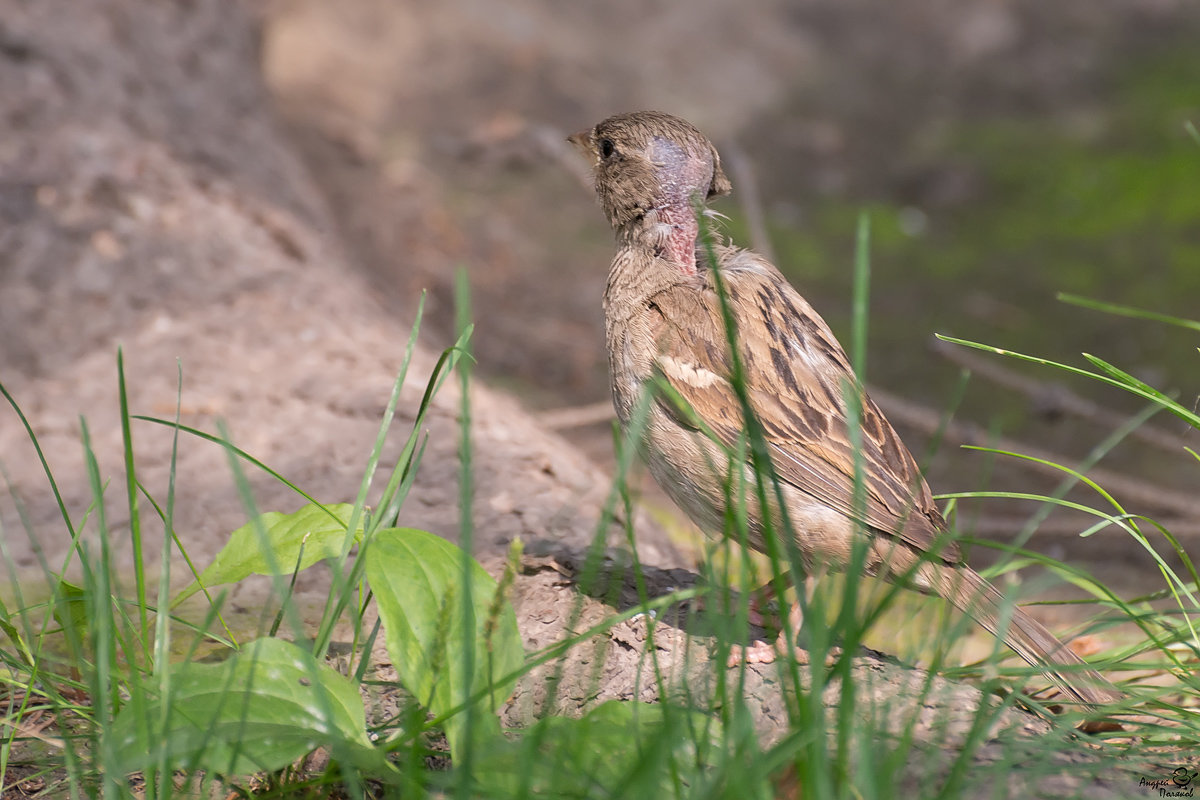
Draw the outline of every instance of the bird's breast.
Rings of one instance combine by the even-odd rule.
[[[606,334],[609,357],[610,378],[614,407],[623,427],[628,425],[639,396],[652,375],[655,343],[643,317],[637,314],[606,313]]]

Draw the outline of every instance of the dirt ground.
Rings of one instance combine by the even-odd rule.
[[[686,115],[749,161],[734,179],[757,177],[765,198],[786,190],[805,203],[828,192],[886,192],[897,181],[888,152],[917,145],[939,115],[1052,106],[1086,94],[1109,57],[1151,46],[1161,31],[1198,30],[1200,14],[1192,4],[1165,0],[908,2],[600,3],[453,0],[437,4],[303,0],[230,8],[215,0],[175,5],[106,0],[62,11],[55,3],[0,0],[0,379],[34,428],[72,520],[92,543],[97,526],[128,528],[116,390],[116,349],[122,345],[132,410],[168,419],[176,410],[178,370],[183,370],[182,420],[210,431],[224,420],[237,444],[327,501],[352,499],[403,351],[420,289],[429,289],[428,323],[401,396],[398,424],[408,426],[437,352],[453,331],[453,274],[461,266],[471,278],[480,382],[472,385],[476,550],[493,557],[520,535],[531,552],[577,553],[591,540],[608,495],[606,397],[599,304],[611,242],[563,136],[616,111],[653,106]],[[71,536],[19,418],[7,409],[0,416],[0,465],[11,491],[0,502],[5,554],[22,580],[39,581],[44,569],[74,571]],[[176,527],[195,559],[204,563],[246,518],[221,450],[187,438],[176,466]],[[456,536],[459,396],[452,382],[438,396],[428,423],[429,448],[402,523]],[[693,555],[663,533],[684,527],[645,487],[655,518],[637,519],[643,561],[666,569],[691,567]],[[1064,537],[1050,546],[1133,592],[1142,584],[1129,547],[1108,549]],[[173,467],[167,430],[142,422],[133,427],[140,480],[152,496],[164,499]],[[107,481],[105,518],[87,512],[92,491],[81,452],[86,431]],[[249,477],[259,508],[291,510],[299,499],[259,472]],[[237,586],[230,604],[249,627],[260,623],[264,583]],[[301,602],[323,595],[329,576],[310,569],[296,589]],[[915,451],[929,432],[919,402],[903,419]],[[1170,513],[1194,520],[1195,500],[1162,486]],[[113,558],[128,575],[132,548],[118,541]],[[866,135],[891,118],[884,144]],[[566,426],[564,408],[593,422]],[[523,625],[558,602],[543,598]],[[160,526],[145,502],[141,519]],[[530,587],[548,567],[530,568]]]

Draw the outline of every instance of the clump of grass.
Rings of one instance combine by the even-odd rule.
[[[411,431],[378,496],[371,493],[416,339],[420,312],[354,503],[323,503],[230,442],[228,437],[130,413],[118,356],[129,536],[142,554],[148,513],[164,531],[157,588],[139,560],[132,598],[118,594],[103,480],[84,422],[83,450],[93,494],[90,509],[71,513],[39,448],[46,479],[74,545],[64,565],[42,564],[45,600],[17,581],[12,559],[5,557],[15,601],[0,607],[7,726],[0,741],[0,769],[7,782],[41,776],[54,794],[118,797],[140,792],[150,798],[221,791],[363,797],[376,795],[694,797],[893,797],[902,790],[914,796],[966,797],[982,785],[1006,785],[1019,763],[1027,781],[1062,771],[1059,755],[1080,752],[1068,716],[1034,744],[996,730],[1003,713],[1018,701],[1039,705],[1014,691],[1032,673],[1002,664],[999,653],[967,671],[946,669],[945,655],[968,623],[954,618],[928,631],[932,670],[911,688],[911,702],[877,702],[869,677],[855,669],[859,643],[896,602],[898,588],[867,589],[858,578],[862,549],[842,582],[821,582],[811,597],[803,595],[809,665],[780,658],[775,675],[789,729],[774,740],[760,738],[747,697],[748,673],[711,667],[712,682],[681,683],[648,646],[644,663],[662,703],[601,703],[576,720],[549,715],[520,730],[501,731],[496,713],[521,675],[559,658],[572,647],[596,647],[607,630],[640,614],[653,640],[659,610],[704,591],[709,596],[717,666],[748,635],[748,599],[722,590],[735,578],[744,587],[760,581],[746,561],[713,559],[705,588],[652,598],[641,574],[628,476],[654,394],[645,394],[619,447],[617,474],[580,582],[599,586],[606,533],[616,518],[623,520],[639,602],[630,608],[537,653],[524,653],[507,593],[520,566],[516,549],[498,586],[470,557],[472,465],[468,311],[463,285],[459,341],[440,356],[417,407]],[[1124,682],[1150,721],[1137,730],[1142,742],[1189,748],[1200,739],[1187,696],[1194,694],[1196,572],[1181,544],[1160,527],[1128,514],[1099,487],[1089,483],[1107,505],[1085,536],[1114,527],[1146,544],[1159,535],[1185,566],[1182,574],[1160,558],[1166,589],[1125,601],[1078,571],[1018,549],[1001,570],[1037,561],[1090,591],[1110,617],[1137,624],[1142,640],[1098,660],[1138,675],[1169,673],[1179,682],[1167,692]],[[174,467],[164,503],[138,482],[132,446],[135,423],[171,426],[173,466],[182,435],[223,447],[249,518],[207,568],[192,567],[187,587],[172,587],[170,552],[187,552],[174,530]],[[462,549],[429,534],[402,527],[403,511],[426,446],[424,424],[438,390],[456,370],[460,384]],[[725,539],[713,549],[745,545],[747,509],[778,502],[780,489],[745,392],[744,376],[734,368],[748,427],[736,449],[753,464],[752,476],[730,475]],[[271,575],[275,600],[262,636],[244,642],[224,623],[221,587],[256,574]],[[393,719],[368,720],[359,691],[373,680],[369,654],[381,634],[408,698]],[[985,691],[961,714],[965,724],[922,719],[942,688],[934,673],[984,675],[983,688],[1010,687],[1003,698]],[[331,587],[314,632],[301,624],[291,594],[297,572],[321,561],[330,562]],[[1040,362],[1118,385],[1200,428],[1200,419],[1179,403],[1096,358],[1093,371]],[[770,541],[766,577],[781,592],[804,579],[804,568],[785,521]],[[245,470],[263,471],[293,489],[304,505],[287,513],[256,509]],[[867,227],[861,222],[852,354],[862,378],[867,310]],[[328,656],[339,623],[354,631],[349,657],[334,670]],[[190,626],[173,609],[202,595],[207,617]],[[202,643],[227,651],[220,663],[192,662]],[[0,387],[36,448],[39,442],[13,397]],[[99,533],[97,546],[86,545],[78,533],[91,518]],[[1102,758],[1071,770],[1103,774],[1113,763]],[[572,632],[581,618],[583,594],[565,614]],[[429,759],[449,755],[451,769],[431,769]],[[73,562],[83,571],[77,585],[63,577]],[[544,708],[552,708],[559,681],[551,679]],[[1063,467],[1064,476],[1088,483],[1080,472]],[[449,748],[433,744],[444,733]]]
[[[1162,725],[1144,730],[1145,741],[1160,743],[1194,742],[1199,731],[1193,710],[1200,685],[1195,670],[1200,653],[1196,619],[1200,611],[1200,576],[1185,546],[1163,525],[1142,515],[1129,513],[1119,500],[1079,470],[1063,465],[1050,465],[1063,472],[1064,480],[1055,496],[1034,498],[1049,504],[1067,506],[1094,516],[1096,522],[1079,533],[1082,538],[1122,531],[1150,555],[1164,580],[1165,588],[1131,599],[1122,599],[1096,579],[1055,560],[1014,547],[1010,567],[1037,563],[1088,592],[1101,607],[1110,611],[1106,625],[1121,622],[1135,626],[1140,635],[1135,642],[1109,655],[1107,660],[1112,668],[1140,675],[1143,680],[1136,688],[1141,713],[1158,718]],[[1195,429],[1200,429],[1200,414],[1127,372],[1095,355],[1082,354],[1091,368],[1079,367],[960,339],[941,337],[946,341],[1080,376],[1127,392],[1145,402],[1145,411],[1134,418],[1136,423],[1165,410]],[[1059,295],[1063,301],[1104,312],[1163,323],[1187,330],[1200,330],[1200,322],[1069,295]],[[1062,499],[1068,490],[1079,483],[1093,491],[1101,503],[1097,508]],[[946,496],[951,499],[962,497],[1023,498],[1012,493],[974,492]],[[1199,460],[1200,455],[1181,438],[1180,447]],[[1115,444],[1115,436],[1097,450],[1097,456]],[[1154,542],[1162,542],[1173,559],[1164,556]],[[1164,687],[1161,680],[1145,682],[1146,677],[1158,678],[1170,677]],[[1000,453],[1006,457],[1029,458],[1015,453]]]
[[[20,761],[25,782],[34,763],[58,791],[123,797],[132,791],[125,776],[138,772],[147,797],[170,797],[186,787],[264,771],[277,774],[320,747],[329,755],[329,767],[308,782],[336,784],[355,797],[364,795],[368,781],[395,788],[411,783],[397,752],[421,759],[431,725],[444,732],[456,757],[476,737],[500,734],[496,717],[464,713],[478,704],[493,710],[507,696],[524,658],[512,609],[480,566],[441,537],[396,526],[424,452],[424,425],[435,394],[465,354],[470,328],[437,361],[401,454],[372,510],[366,503],[411,358],[421,317],[419,313],[354,504],[323,504],[220,435],[187,428],[177,421],[134,416],[127,406],[121,354],[117,369],[131,538],[136,562],[133,597],[120,595],[103,481],[85,420],[81,423],[98,545],[79,536],[84,525],[68,510],[34,433],[13,397],[0,386],[37,450],[73,545],[63,566],[42,563],[47,601],[26,600],[32,589],[17,581],[12,559],[6,558],[16,602],[0,608],[6,643],[1,647],[10,724],[0,745],[0,767],[7,778]],[[175,547],[192,563],[174,529],[175,465],[181,433],[223,447],[249,519],[184,590],[171,594],[171,548]],[[379,624],[365,625],[372,603],[384,627],[388,650],[415,707],[434,715],[409,714],[369,732],[359,691]],[[216,589],[256,574],[272,577],[275,615],[259,638],[239,642],[222,619],[224,598]],[[161,505],[139,481],[132,443],[133,422],[167,425],[174,429],[168,497]],[[332,584],[314,634],[302,624],[291,593],[298,572],[320,561],[332,562]],[[289,513],[257,511],[245,471],[247,464],[285,483],[308,503]],[[157,597],[148,591],[139,503],[152,508],[164,530]],[[345,675],[324,665],[336,624],[348,621],[355,635]],[[43,713],[55,716],[54,756],[40,751],[51,737],[29,737],[27,721]],[[200,626],[190,626],[172,610],[203,591],[207,616]],[[225,648],[228,656],[217,665],[190,661],[203,641]],[[171,661],[172,640],[187,632],[183,662]],[[77,586],[63,577],[74,562],[83,574]],[[464,651],[477,651],[487,657],[459,659]]]

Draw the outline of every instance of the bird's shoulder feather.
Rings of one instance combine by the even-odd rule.
[[[769,262],[749,251],[728,247],[716,250],[733,315],[744,382],[779,478],[841,513],[928,551],[946,527],[914,459],[878,408],[855,381],[849,360],[827,324]],[[690,406],[693,413],[728,446],[737,442],[744,428],[740,401],[732,383],[733,361],[713,275],[703,272],[695,280],[681,282],[654,293],[646,302],[654,321],[658,371]],[[856,453],[851,441],[847,397],[860,397],[861,478],[865,495],[856,514],[854,496]],[[941,559],[958,561],[958,550],[954,544],[938,542]],[[665,400],[662,405],[683,424],[690,424]]]

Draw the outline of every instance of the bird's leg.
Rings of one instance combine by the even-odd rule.
[[[760,628],[766,628],[769,620],[777,619],[777,615],[769,608],[770,604],[778,599],[778,594],[773,584],[769,582],[748,593],[747,621],[750,625]],[[693,607],[700,610],[707,609],[708,605],[706,598],[702,596],[693,601]]]
[[[752,592],[749,599],[748,616],[749,623],[758,627],[766,627],[767,620],[772,616],[769,607],[772,602],[780,599],[773,582],[767,582]]]
[[[794,644],[798,639],[803,622],[803,614],[798,600],[792,603],[788,616],[787,626],[782,629],[773,644],[757,640],[747,647],[732,645],[726,666],[735,667],[741,664],[771,663],[779,656],[785,656],[788,651],[788,629],[791,629],[791,640]],[[798,663],[808,663],[808,652],[795,644],[794,657]]]

